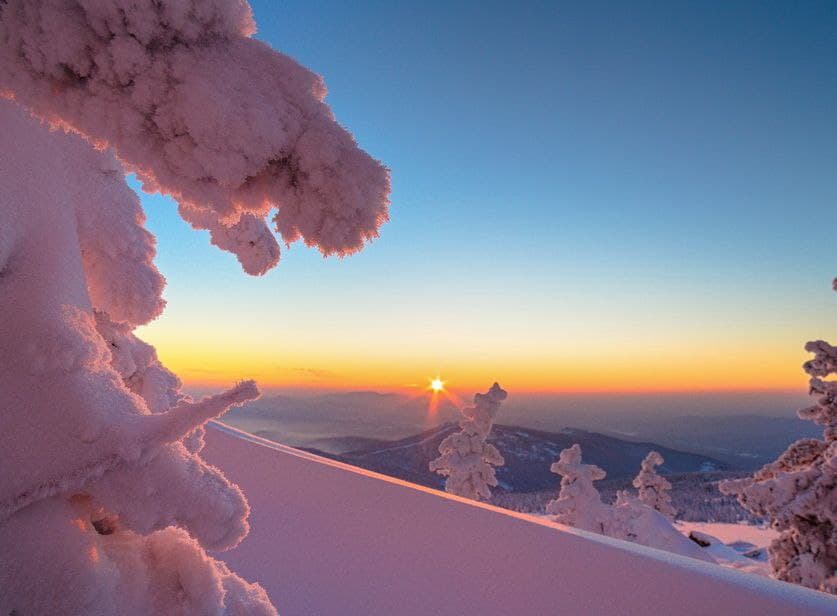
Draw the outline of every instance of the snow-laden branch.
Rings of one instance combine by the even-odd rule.
[[[53,124],[71,128],[98,144],[112,146],[123,163],[143,181],[144,189],[170,194],[181,203],[181,215],[196,227],[211,230],[214,244],[237,255],[248,273],[261,273],[278,262],[279,247],[263,222],[274,207],[273,225],[286,243],[301,239],[325,254],[345,255],[361,248],[387,219],[389,177],[386,169],[359,148],[350,134],[338,124],[324,100],[326,92],[322,79],[291,59],[249,36],[256,30],[246,1],[184,0],[179,2],[148,0],[9,0],[0,5],[0,90]],[[252,216],[243,227],[226,234],[219,227],[235,225],[244,212]]]

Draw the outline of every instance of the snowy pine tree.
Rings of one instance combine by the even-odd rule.
[[[651,507],[671,520],[675,517],[676,512],[671,503],[671,497],[669,493],[672,487],[670,483],[656,472],[656,467],[662,465],[665,459],[656,451],[651,451],[641,463],[641,470],[633,482],[633,486],[637,488],[640,501]]]
[[[602,534],[607,534],[610,517],[609,507],[601,501],[600,494],[592,482],[606,478],[606,473],[599,466],[583,464],[581,446],[576,443],[572,447],[562,450],[558,460],[551,465],[550,470],[562,476],[558,497],[547,504],[546,511],[555,517],[556,522]]]
[[[775,461],[765,466],[749,478],[724,482],[720,487],[724,493],[737,495],[740,502],[748,511],[768,519],[780,535],[769,547],[770,561],[776,578],[837,594],[837,484],[837,381],[826,379],[837,374],[837,348],[823,341],[807,343],[806,350],[814,354],[814,358],[804,363],[804,370],[810,377],[810,392],[817,404],[797,412],[801,418],[813,421],[824,428],[823,439],[802,439],[795,442]],[[837,279],[833,284],[837,291]]]
[[[134,171],[148,189],[170,194],[179,201],[181,214],[195,226],[211,229],[213,243],[236,254],[247,272],[262,273],[278,261],[278,244],[265,220],[274,207],[282,207],[272,220],[285,240],[303,239],[327,254],[357,251],[387,217],[388,172],[359,149],[324,104],[321,79],[250,36],[255,27],[246,1],[174,0],[2,0],[0,8],[0,180],[0,614],[276,614],[262,587],[246,582],[205,551],[230,549],[247,534],[249,506],[240,490],[200,457],[204,424],[230,407],[259,396],[254,382],[244,381],[222,393],[196,401],[181,393],[179,380],[133,332],[162,313],[164,280],[153,264],[155,247],[138,200],[124,180],[125,172]]]
[[[486,394],[476,394],[474,398],[474,406],[462,410],[464,417],[460,424],[460,431],[446,437],[439,445],[440,456],[429,463],[430,470],[446,477],[445,490],[450,493],[477,500],[481,499],[486,500],[491,496],[490,488],[498,485],[494,467],[503,465],[505,461],[499,451],[486,441],[501,404],[508,394],[496,382]]]

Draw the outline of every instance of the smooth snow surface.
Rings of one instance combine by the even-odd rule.
[[[639,546],[573,530],[358,469],[254,437],[217,423],[210,423],[204,456],[246,491],[251,507],[251,533],[236,549],[216,555],[249,580],[261,582],[283,616],[375,615],[424,616],[595,614],[600,615],[779,615],[837,614],[837,599],[818,592]]]

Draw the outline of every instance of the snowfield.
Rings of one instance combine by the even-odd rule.
[[[680,556],[567,528],[366,471],[255,437],[213,421],[207,430],[205,457],[245,491],[251,507],[251,534],[234,550],[216,554],[247,580],[261,582],[283,616],[414,615],[594,614],[599,615],[695,614],[777,615],[837,614],[837,599],[818,592]]]

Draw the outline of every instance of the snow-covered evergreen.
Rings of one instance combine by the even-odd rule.
[[[388,173],[358,148],[325,107],[321,80],[288,58],[249,38],[254,28],[247,2],[219,0],[154,1],[8,0],[0,3],[0,96],[0,135],[0,530],[0,612],[23,614],[275,614],[275,610],[262,588],[243,580],[205,551],[235,547],[248,532],[248,505],[240,490],[201,458],[203,424],[232,406],[258,397],[256,384],[246,380],[220,394],[194,401],[181,392],[178,378],[161,365],[153,348],[135,337],[134,330],[161,314],[164,280],[153,264],[155,249],[136,195],[125,184],[124,173],[135,170],[148,188],[175,195],[187,220],[213,231],[214,243],[237,254],[247,272],[260,273],[277,261],[279,247],[264,220],[271,208],[282,205],[282,216],[273,219],[287,241],[300,238],[328,253],[356,251],[386,217]],[[50,130],[26,111],[77,136]]]
[[[610,515],[609,507],[602,502],[600,495],[593,482],[605,478],[606,472],[596,465],[583,464],[581,446],[575,444],[560,453],[558,460],[551,465],[551,471],[562,476],[558,497],[546,504],[546,512],[556,517],[554,521],[605,535],[609,523]]]
[[[656,451],[651,451],[642,462],[640,471],[633,481],[633,486],[638,489],[639,500],[659,512],[670,520],[674,519],[676,512],[671,503],[671,497],[669,493],[671,489],[671,483],[657,473],[656,468],[664,463],[664,458]]]
[[[258,397],[254,382],[244,382],[222,394],[196,402],[181,394],[179,380],[159,363],[153,348],[134,337],[133,329],[160,314],[163,280],[152,263],[155,243],[144,227],[137,197],[125,184],[123,171],[111,154],[95,151],[80,138],[50,131],[10,102],[0,102],[0,124],[5,147],[0,148],[0,235],[4,249],[0,258],[3,291],[0,295],[0,467],[14,471],[0,473],[0,605],[2,613],[217,613],[222,606],[247,605],[253,614],[275,612],[261,588],[246,582],[204,552],[206,548],[222,549],[234,546],[247,534],[248,506],[241,492],[200,457],[202,424],[231,406]]]
[[[446,437],[439,445],[440,456],[429,463],[430,470],[446,477],[445,488],[447,492],[468,498],[487,500],[491,495],[490,488],[497,485],[495,467],[503,465],[505,461],[499,451],[486,441],[502,402],[508,394],[496,383],[484,394],[477,393],[474,398],[474,406],[461,410],[464,417],[460,423],[461,430]]]
[[[802,439],[792,443],[776,461],[765,466],[749,478],[726,482],[720,486],[725,493],[736,494],[744,507],[755,514],[767,518],[780,534],[769,548],[771,566],[777,578],[837,595],[837,381],[827,379],[837,375],[837,348],[823,341],[813,341],[806,344],[806,350],[814,354],[814,358],[804,363],[804,370],[810,377],[810,391],[817,404],[797,412],[801,418],[813,421],[824,428],[822,439]],[[833,284],[837,291],[837,279]]]

